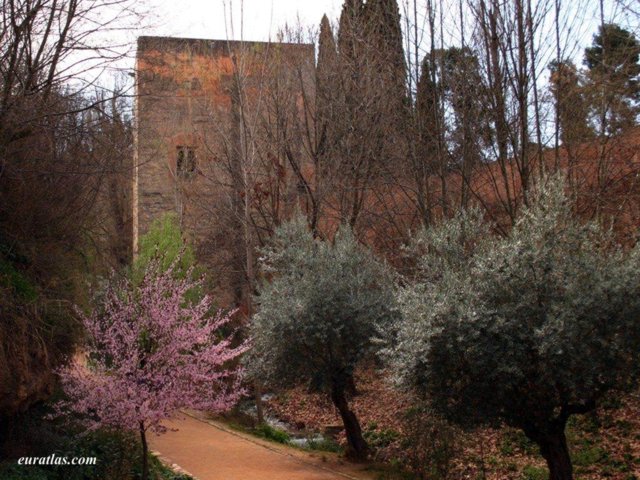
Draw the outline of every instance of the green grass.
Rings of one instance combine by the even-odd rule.
[[[335,440],[328,438],[324,438],[321,440],[309,440],[307,444],[304,449],[306,450],[336,453],[342,453],[343,449]]]
[[[503,435],[499,447],[501,455],[510,456],[517,452],[530,455],[534,455],[538,453],[538,447],[530,440],[526,436],[521,430],[517,430],[507,429]]]
[[[336,453],[342,453],[342,448],[335,440],[328,438],[324,438],[321,440],[310,440],[304,448],[290,442],[291,436],[286,432],[282,430],[266,424],[259,426],[253,426],[251,418],[236,412],[220,417],[226,426],[236,431],[258,437],[262,439],[289,446],[307,451],[314,451]]]
[[[521,480],[548,480],[549,476],[548,470],[545,468],[528,465],[523,468]]]
[[[289,444],[290,440],[290,435],[286,432],[282,430],[278,429],[267,424],[263,424],[258,426],[251,431],[257,436],[277,443],[284,444]]]
[[[373,472],[376,480],[419,480],[419,477],[415,474],[406,470],[397,462],[392,461],[390,464],[378,465],[380,464],[372,465],[366,468],[367,471]]]
[[[575,449],[571,456],[573,465],[576,467],[589,467],[600,463],[607,458],[608,454],[602,448],[595,446],[584,446],[584,447]]]
[[[157,457],[151,455],[150,469],[151,473],[150,477],[153,478],[154,474],[157,480],[193,480],[193,477],[185,474],[177,473],[172,470],[161,462]]]
[[[378,428],[378,425],[374,421],[368,425],[363,434],[364,438],[370,447],[376,449],[385,448],[395,441],[400,438],[400,433],[392,429]]]

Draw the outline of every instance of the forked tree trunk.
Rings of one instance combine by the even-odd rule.
[[[548,433],[540,434],[527,434],[534,442],[538,444],[541,454],[546,460],[550,473],[549,480],[573,480],[573,474],[572,465],[563,425],[562,427],[558,427]]]
[[[357,418],[353,411],[350,409],[345,395],[346,381],[334,381],[332,386],[331,395],[332,401],[339,412],[344,425],[348,445],[347,456],[356,460],[362,460],[366,459],[368,452],[368,445],[363,437],[361,427]]]
[[[141,480],[148,480],[148,447],[146,439],[146,434],[143,422],[140,422],[139,427],[141,439],[142,449],[142,473]]]

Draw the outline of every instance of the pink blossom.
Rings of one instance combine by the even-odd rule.
[[[74,412],[86,417],[88,428],[109,427],[143,432],[150,431],[162,433],[160,422],[182,408],[216,411],[222,411],[232,407],[244,392],[239,385],[241,371],[233,360],[249,348],[247,342],[233,347],[232,339],[221,334],[221,328],[230,321],[232,314],[212,313],[212,302],[208,294],[193,302],[186,300],[186,294],[202,286],[202,280],[192,280],[191,270],[183,279],[175,277],[176,262],[166,272],[160,272],[158,262],[151,262],[141,284],[137,286],[127,279],[112,279],[100,304],[89,316],[80,314],[87,333],[86,364],[75,362],[58,372],[68,399],[60,404],[58,409]]]

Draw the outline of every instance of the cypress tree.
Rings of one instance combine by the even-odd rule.
[[[318,135],[318,152],[323,167],[331,155],[331,147],[335,144],[337,135],[336,128],[336,116],[342,102],[340,75],[337,47],[330,22],[325,14],[321,21],[318,45],[318,60],[316,68],[316,124]]]
[[[558,111],[558,119],[562,143],[569,148],[578,143],[588,140],[594,135],[588,121],[589,108],[584,88],[581,84],[579,74],[574,64],[568,60],[558,62],[554,61],[550,66],[550,88],[555,100]]]
[[[317,107],[319,108],[331,91],[337,87],[336,71],[338,62],[337,53],[337,48],[330,22],[325,14],[321,19],[318,53],[318,60],[316,70],[316,95],[318,103]]]
[[[362,0],[346,0],[343,5],[339,21],[338,44],[338,52],[342,58],[353,60],[358,57],[358,50],[357,46],[363,39],[363,22],[364,4]]]
[[[405,62],[400,21],[400,11],[396,0],[369,0],[366,4],[364,10],[365,38],[369,46],[368,53],[379,71],[383,87],[401,104],[393,106],[400,107],[406,100],[405,79]]]
[[[417,86],[416,105],[416,110],[421,148],[425,154],[427,163],[434,164],[442,145],[440,145],[441,132],[444,121],[440,106],[441,97],[440,99],[441,87],[437,62],[432,62],[429,56],[425,56],[422,62],[421,73]]]
[[[366,46],[365,59],[366,65],[371,65],[367,82],[367,89],[376,99],[376,107],[380,115],[381,151],[381,163],[392,170],[396,169],[400,161],[405,157],[405,139],[408,99],[406,87],[406,72],[399,7],[396,0],[367,0],[364,11],[364,30]]]

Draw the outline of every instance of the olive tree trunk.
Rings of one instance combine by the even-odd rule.
[[[347,456],[356,460],[362,460],[366,459],[368,452],[368,446],[362,434],[362,430],[359,422],[355,414],[350,408],[346,396],[346,388],[349,383],[345,380],[335,380],[332,382],[331,397],[332,401],[339,412],[344,425],[348,445]]]
[[[545,458],[549,469],[549,480],[573,480],[573,470],[565,433],[565,423],[560,424],[545,432],[525,432],[527,436],[539,446],[541,455]]]
[[[539,444],[541,453],[547,462],[550,473],[550,480],[573,480],[573,471],[565,434],[563,430],[547,435]]]

